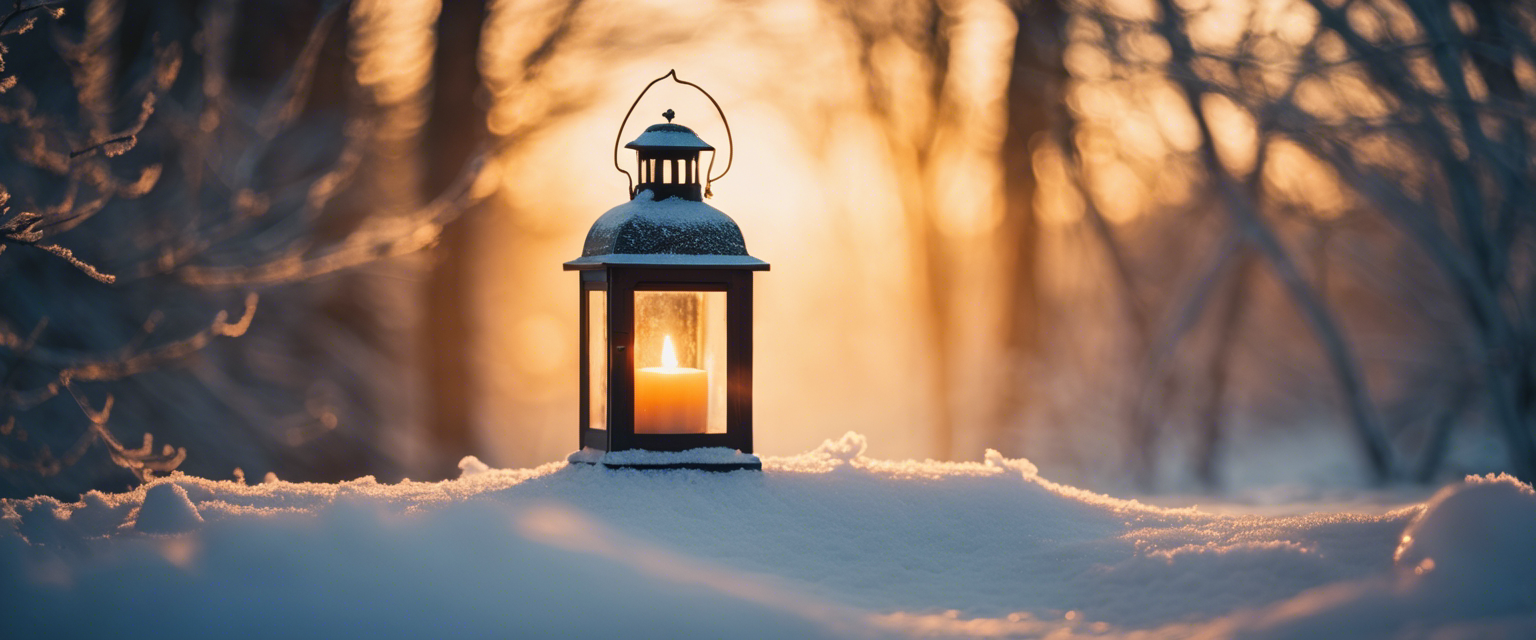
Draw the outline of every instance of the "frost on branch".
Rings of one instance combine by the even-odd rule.
[[[24,33],[32,29],[40,17],[48,17],[56,20],[62,17],[64,13],[64,9],[55,5],[63,4],[63,0],[14,0],[10,8],[0,20],[0,36],[14,35]]]
[[[194,16],[169,19],[160,3],[92,2],[77,22],[54,22],[57,1],[0,4],[0,191],[0,320],[0,489],[17,494],[80,491],[129,474],[140,481],[178,468],[191,454],[257,470],[273,455],[323,438],[348,420],[367,424],[378,393],[378,357],[345,297],[344,271],[431,246],[443,226],[484,195],[485,163],[473,160],[451,186],[418,205],[383,215],[356,182],[376,153],[377,113],[351,104],[316,105],[316,99],[351,101],[351,68],[326,67],[325,53],[348,28],[347,3],[329,2],[294,10],[286,22],[301,25],[302,48],[251,54],[275,65],[266,77],[251,78],[247,53],[233,50],[246,12],[276,10],[260,3],[209,2]],[[253,326],[259,293],[264,304],[282,308]]]

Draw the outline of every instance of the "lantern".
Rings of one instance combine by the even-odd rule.
[[[747,254],[741,230],[729,216],[704,202],[711,182],[729,171],[729,162],[718,177],[700,170],[700,152],[716,150],[688,128],[671,122],[675,114],[668,109],[665,123],[652,125],[625,147],[636,151],[639,173],[630,189],[631,200],[608,211],[595,222],[587,235],[581,257],[563,264],[580,275],[580,449],[570,461],[639,468],[761,469],[752,451],[752,274],[770,265]],[[709,448],[695,456],[647,452],[683,452]]]

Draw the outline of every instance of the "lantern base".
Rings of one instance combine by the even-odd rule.
[[[621,464],[599,463],[575,463],[579,464],[594,464],[610,469],[664,470],[694,470],[716,472],[747,471],[762,471],[761,463],[731,463],[719,464],[697,463],[648,464]]]
[[[760,471],[762,467],[760,459],[754,455],[722,447],[693,449],[679,452],[632,449],[612,452],[587,447],[568,456],[568,463],[600,465],[607,468],[617,468],[651,470],[695,470],[724,472],[745,470]]]

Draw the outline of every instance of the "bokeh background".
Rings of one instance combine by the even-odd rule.
[[[731,121],[735,163],[710,202],[740,223],[751,253],[774,264],[757,278],[755,412],[758,454],[792,454],[853,429],[869,436],[872,457],[977,460],[988,447],[1036,461],[1047,478],[1102,490],[1138,492],[1295,492],[1439,481],[1471,472],[1536,470],[1536,320],[1531,101],[1536,95],[1536,11],[1507,0],[813,0],[729,1],[458,0],[22,2],[3,25],[5,93],[0,95],[0,181],[10,196],[0,220],[0,495],[119,489],[154,473],[318,481],[453,477],[464,454],[504,467],[558,461],[577,446],[577,281],[559,265],[577,256],[590,222],[625,199],[625,179],[611,165],[615,134],[627,142],[668,109],[723,152],[726,132],[705,97],[670,81],[649,92],[622,133],[619,122],[641,88],[670,69],[711,91]]]

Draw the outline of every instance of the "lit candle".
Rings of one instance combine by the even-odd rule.
[[[657,434],[666,433],[706,433],[707,411],[708,373],[701,369],[680,367],[670,335],[664,337],[662,353],[662,366],[641,368],[635,374],[635,433]]]

